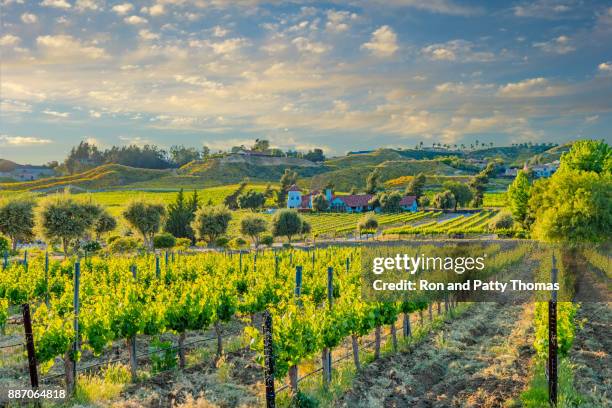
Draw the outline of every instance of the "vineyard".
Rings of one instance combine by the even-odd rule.
[[[411,225],[384,230],[382,235],[418,235],[453,234],[479,234],[488,232],[488,221],[497,213],[494,211],[484,211],[468,216],[462,215],[439,222],[435,220],[416,225]]]
[[[19,304],[29,303],[32,309],[34,342],[40,370],[52,384],[62,380],[70,386],[79,377],[75,375],[80,356],[86,353],[103,358],[114,347],[127,348],[130,378],[135,381],[152,367],[140,365],[136,345],[147,339],[149,349],[155,345],[159,336],[173,334],[173,348],[179,369],[186,366],[187,338],[211,329],[216,339],[216,360],[224,354],[224,345],[238,327],[245,344],[254,352],[255,361],[264,361],[263,335],[259,322],[263,311],[269,311],[272,325],[276,379],[279,392],[287,388],[297,395],[304,368],[323,360],[323,372],[330,379],[332,355],[334,349],[351,356],[356,369],[364,364],[361,347],[365,344],[374,345],[374,356],[380,356],[382,338],[387,331],[394,350],[398,343],[396,324],[403,314],[403,336],[410,335],[410,314],[423,312],[436,303],[440,312],[442,299],[430,299],[420,294],[411,301],[386,303],[368,302],[361,299],[361,249],[333,247],[308,251],[289,250],[239,254],[210,252],[192,255],[170,254],[162,257],[153,255],[119,258],[87,258],[76,264],[74,260],[59,262],[42,257],[7,265],[0,278],[0,322],[5,322]],[[530,251],[526,246],[515,246],[502,250],[499,244],[486,246],[492,256],[489,273],[500,273],[521,261]],[[443,308],[450,313],[456,306],[452,299],[445,299]],[[97,361],[93,366],[99,368],[104,364]],[[366,343],[373,333],[375,340]]]

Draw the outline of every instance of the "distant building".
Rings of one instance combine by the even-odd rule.
[[[13,179],[19,181],[31,181],[55,175],[55,171],[51,168],[40,166],[33,166],[26,165],[22,166],[19,166],[10,171],[6,172],[0,172],[0,177]]]
[[[559,161],[558,160],[551,163],[540,165],[533,166],[531,169],[533,174],[536,178],[547,178],[551,176],[558,169],[559,165]]]
[[[511,168],[507,167],[506,169],[505,167],[504,174],[502,174],[506,177],[516,177],[518,173],[519,169],[517,168]]]
[[[373,194],[339,195],[334,195],[331,189],[326,189],[325,194],[326,198],[330,205],[330,210],[334,212],[360,213],[370,211],[379,211],[369,204],[374,196]],[[303,195],[297,184],[292,186],[288,189],[287,208],[302,210],[312,210],[313,206],[313,199],[322,192],[315,190]],[[415,196],[404,196],[400,202],[400,208],[404,211],[416,212],[418,210],[417,201]]]

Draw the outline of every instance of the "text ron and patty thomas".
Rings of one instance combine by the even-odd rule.
[[[405,279],[395,282],[386,282],[383,280],[377,279],[372,282],[373,289],[377,291],[443,291],[447,290],[452,291],[490,291],[505,292],[510,284],[511,291],[558,291],[560,287],[559,283],[543,282],[526,282],[517,279],[509,280],[509,282],[474,280],[469,280],[462,282],[433,282],[422,279],[415,281]]]

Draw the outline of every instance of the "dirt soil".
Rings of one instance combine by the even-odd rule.
[[[584,325],[577,332],[572,349],[569,354],[572,362],[575,366],[574,371],[574,385],[579,393],[586,396],[591,400],[594,407],[612,407],[612,360],[610,355],[612,348],[612,308],[610,303],[583,302],[577,314],[577,318]]]
[[[387,356],[365,368],[354,381],[353,388],[334,405],[346,407],[489,407],[511,406],[515,405],[519,395],[525,388],[529,377],[530,363],[533,352],[532,304],[505,306],[494,303],[479,303],[459,319],[448,322],[440,332],[434,334],[414,350],[394,355]]]

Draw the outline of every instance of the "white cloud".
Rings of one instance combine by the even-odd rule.
[[[77,0],[75,4],[75,8],[79,11],[83,11],[90,10],[95,11],[100,10],[102,9],[102,5],[100,1],[96,0]]]
[[[59,8],[66,9],[71,8],[71,4],[64,0],[43,0],[40,4],[41,6],[48,7]]]
[[[534,1],[530,1],[513,7],[514,15],[518,17],[525,17],[549,19],[553,19],[562,18],[571,14],[568,12],[572,11],[572,2],[567,0],[557,1],[559,0],[538,0]]]
[[[475,51],[473,42],[458,39],[442,43],[432,44],[423,48],[422,53],[432,60],[450,61],[469,62],[488,62],[494,60],[494,53],[483,51]]]
[[[609,62],[604,62],[598,65],[598,70],[603,73],[612,73],[612,62],[608,61]]]
[[[145,24],[148,22],[147,19],[144,18],[136,15],[134,15],[124,18],[124,20],[127,24],[136,25]]]
[[[154,33],[146,29],[143,29],[139,31],[139,37],[145,40],[155,40],[160,38],[159,34]]]
[[[562,87],[553,85],[547,79],[540,77],[528,79],[514,83],[509,83],[499,87],[497,95],[509,97],[542,97],[558,95],[563,91]]]
[[[49,110],[48,109],[43,111],[42,112],[42,113],[50,116],[61,118],[68,118],[70,115],[70,113],[66,112],[60,112]]]
[[[228,33],[229,35],[229,30],[218,25],[214,27],[212,32],[213,34],[213,36],[220,38],[225,37]]]
[[[463,93],[466,89],[465,85],[462,83],[445,82],[445,83],[438,84],[435,88],[437,92],[444,93],[454,93],[459,94]]]
[[[397,44],[397,36],[393,30],[385,24],[373,32],[370,41],[363,44],[362,48],[369,50],[374,55],[381,57],[390,57],[400,48]]]
[[[148,11],[149,15],[154,16],[160,16],[164,14],[165,13],[165,9],[163,4],[156,4],[152,6],[148,9]]]
[[[328,10],[326,14],[328,20],[326,24],[326,29],[331,32],[341,32],[345,31],[349,29],[348,21],[357,19],[357,15],[355,13],[351,13],[347,11]]]
[[[130,3],[121,3],[123,4],[119,4],[112,7],[112,11],[113,11],[119,15],[125,15],[133,10],[134,6]]]
[[[304,37],[298,37],[294,39],[293,38],[292,42],[300,52],[306,52],[316,54],[321,54],[329,51],[330,47],[324,43],[318,42],[314,42]]]
[[[90,117],[95,118],[100,118],[102,117],[102,113],[98,111],[92,110],[90,110],[89,113]]]
[[[0,102],[0,111],[4,115],[8,113],[17,114],[24,113],[28,113],[32,111],[32,105],[22,101],[16,100],[6,99],[2,99]]]
[[[11,136],[4,134],[0,134],[0,145],[19,146],[23,146],[40,145],[52,143],[52,141],[48,139],[44,139],[35,137],[17,136]]]
[[[1,37],[0,38],[0,46],[13,46],[19,43],[20,42],[20,38],[11,34],[7,34]]]
[[[425,1],[421,0],[364,0],[361,2],[365,4],[378,3],[388,7],[392,6],[399,7],[411,7],[416,9],[434,13],[454,15],[467,16],[480,14],[484,11],[480,8],[460,5],[451,0],[429,0]]]
[[[124,144],[129,145],[134,145],[139,146],[141,147],[145,145],[150,145],[154,143],[150,140],[139,136],[119,136],[119,138]]]
[[[59,58],[82,57],[92,59],[97,59],[106,58],[107,56],[104,49],[91,45],[87,45],[68,35],[58,35],[56,36],[41,36],[36,39],[38,47],[46,56]]]
[[[208,42],[191,42],[190,45],[198,47],[204,45],[212,48],[214,53],[221,55],[229,54],[233,53],[237,51],[242,47],[249,43],[245,38],[233,38],[231,39],[226,39],[226,40],[214,43]]]
[[[533,46],[539,48],[545,52],[549,53],[562,54],[566,54],[575,51],[576,49],[571,43],[571,41],[569,37],[563,35],[558,37],[547,42],[542,42],[534,43]]]
[[[38,20],[37,16],[31,13],[23,13],[21,16],[21,21],[26,24],[32,24],[37,22]]]

